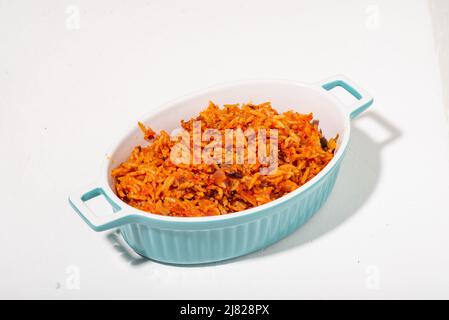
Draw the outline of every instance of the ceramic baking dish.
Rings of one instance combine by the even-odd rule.
[[[332,137],[339,133],[338,146],[334,158],[318,175],[296,190],[276,200],[260,206],[243,211],[220,216],[206,217],[170,217],[144,212],[130,206],[116,196],[110,172],[112,168],[125,160],[135,146],[146,144],[135,122],[130,127],[129,131],[120,137],[107,154],[98,183],[74,193],[69,198],[70,205],[90,227],[98,232],[118,227],[129,246],[142,256],[163,262],[177,264],[194,264],[218,261],[233,258],[258,250],[276,242],[288,235],[302,225],[321,207],[328,197],[334,185],[350,137],[350,120],[369,107],[374,99],[344,76],[336,76],[318,83],[310,84],[276,80],[239,82],[212,88],[174,101],[138,119],[156,131],[163,129],[169,132],[178,127],[180,119],[189,119],[205,107],[210,99],[219,105],[252,101],[256,103],[271,101],[273,106],[280,112],[290,109],[303,113],[313,112],[315,119],[319,119],[325,137]],[[86,201],[98,196],[103,196],[112,207],[110,215],[98,215],[87,206]],[[329,91],[337,86],[348,91],[355,98],[352,106],[345,105]]]

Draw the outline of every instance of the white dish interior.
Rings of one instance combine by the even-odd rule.
[[[158,133],[162,128],[168,132],[180,127],[180,120],[187,120],[198,115],[200,111],[206,108],[210,100],[219,105],[250,102],[259,103],[270,101],[273,107],[280,112],[291,110],[306,114],[312,112],[315,119],[320,121],[319,125],[326,138],[334,137],[339,133],[338,147],[333,160],[314,178],[303,186],[276,201],[288,196],[292,196],[311,184],[328,170],[338,159],[346,146],[349,135],[349,111],[331,94],[317,85],[308,85],[286,81],[277,81],[253,81],[217,87],[184,97],[169,103],[154,111],[136,120],[131,126],[127,134],[121,135],[122,139],[111,149],[105,167],[106,180],[111,191],[115,193],[114,182],[110,174],[111,170],[127,159],[134,147],[149,144],[143,139],[143,135],[137,124],[138,120]],[[245,211],[257,209],[257,207]]]

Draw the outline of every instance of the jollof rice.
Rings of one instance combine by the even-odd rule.
[[[139,123],[145,137],[150,143],[146,146],[136,146],[128,159],[112,170],[117,194],[123,201],[136,208],[160,215],[190,217],[222,215],[247,209],[267,203],[297,189],[318,174],[333,157],[337,145],[336,141],[338,137],[326,140],[312,114],[302,114],[292,111],[278,113],[269,102],[256,105],[250,103],[241,105],[225,105],[222,109],[210,101],[208,107],[197,117],[181,123],[182,128],[192,134],[194,121],[201,121],[203,130],[209,128],[217,129],[224,134],[224,129],[251,128],[257,130],[261,128],[278,130],[278,168],[268,176],[260,174],[261,163],[249,164],[174,164],[170,159],[170,151],[177,142],[171,138],[167,132],[162,130],[159,134]]]

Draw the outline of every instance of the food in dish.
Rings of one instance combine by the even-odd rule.
[[[149,145],[135,147],[127,160],[111,171],[117,195],[125,202],[134,207],[152,213],[169,216],[193,217],[221,215],[237,212],[267,203],[281,197],[303,185],[319,173],[333,157],[337,144],[337,137],[327,140],[319,128],[319,122],[313,119],[313,114],[303,114],[293,111],[279,113],[272,107],[270,102],[259,104],[241,104],[225,105],[221,109],[211,101],[208,107],[197,116],[187,121],[181,121],[182,134],[187,134],[187,140],[182,140],[184,136],[179,134],[173,137],[163,130],[158,134],[150,128],[138,123]],[[187,157],[189,161],[177,161],[172,157],[175,149],[180,147],[182,151],[188,150]],[[250,158],[254,147],[259,147],[266,144],[262,158],[258,149],[256,158]],[[243,145],[239,150],[238,133],[244,133],[245,140]],[[271,138],[262,142],[261,133],[269,133]],[[195,141],[195,129],[204,137]],[[270,168],[273,161],[263,161],[268,159],[275,160],[276,167]],[[209,130],[213,130],[206,140],[204,136]],[[194,149],[201,150],[199,158]],[[234,134],[229,140],[229,131]],[[201,125],[198,130],[198,121]],[[252,137],[254,144],[250,143]]]

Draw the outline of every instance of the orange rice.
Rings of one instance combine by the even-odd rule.
[[[312,114],[302,114],[292,111],[278,113],[269,102],[256,105],[250,103],[241,105],[225,105],[222,109],[210,101],[208,107],[195,118],[181,122],[181,127],[192,134],[194,121],[201,121],[203,131],[208,128],[218,129],[223,135],[225,129],[252,128],[256,131],[261,128],[278,130],[278,168],[268,175],[260,174],[261,163],[249,164],[174,164],[170,159],[170,152],[177,141],[170,138],[169,134],[162,130],[159,134],[139,123],[149,145],[135,147],[128,159],[112,171],[118,196],[131,206],[152,213],[169,216],[195,217],[221,215],[244,210],[270,202],[300,187],[319,173],[333,157],[337,145],[336,141],[338,137],[326,140]],[[208,143],[202,141],[202,148]]]

